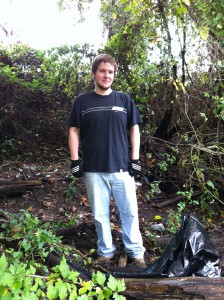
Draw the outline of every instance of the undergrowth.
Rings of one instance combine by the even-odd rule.
[[[56,236],[53,232],[48,223],[41,224],[40,220],[23,209],[20,214],[9,214],[0,210],[0,300],[26,300],[47,299],[51,300],[56,299],[87,299],[114,299],[121,300],[126,298],[118,293],[125,290],[124,280],[117,279],[112,276],[107,277],[106,275],[98,271],[92,274],[91,280],[86,281],[81,278],[79,272],[70,269],[67,258],[74,249],[62,244],[61,238]],[[49,269],[46,263],[47,257],[52,252],[59,252],[64,254],[59,264]],[[77,259],[79,259],[79,253],[77,252]]]

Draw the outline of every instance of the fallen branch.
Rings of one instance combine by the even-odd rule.
[[[43,181],[41,180],[33,180],[29,181],[22,181],[14,182],[16,181],[8,182],[0,182],[0,195],[5,196],[10,196],[14,195],[23,194],[24,192],[29,190],[29,191],[35,188],[35,186],[39,186],[43,184]]]
[[[148,139],[147,138],[146,143],[153,143],[150,141],[156,141],[162,144],[166,144],[167,146],[174,147],[180,146],[178,147],[187,147],[196,149],[212,155],[217,156],[223,156],[224,154],[223,152],[219,151],[215,151],[212,149],[212,145],[207,146],[207,147],[203,145],[200,143],[196,144],[186,143],[173,143],[169,141],[155,137],[150,137],[150,139]]]
[[[46,183],[53,184],[59,181],[71,181],[71,179],[70,177],[50,178],[44,177],[44,178],[33,180],[13,181],[0,181],[0,196],[7,196],[20,195],[24,193],[26,191],[31,191],[37,186],[41,186],[41,185]]]
[[[182,195],[178,196],[172,199],[169,199],[159,203],[155,203],[153,204],[152,202],[152,207],[161,208],[165,207],[169,205],[173,204],[177,202],[182,201],[186,199],[186,196]],[[199,191],[195,191],[192,196],[194,197],[199,195],[203,192]]]

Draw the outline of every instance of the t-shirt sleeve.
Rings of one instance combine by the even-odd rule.
[[[68,128],[73,127],[80,128],[81,126],[81,120],[80,113],[81,115],[80,111],[81,113],[80,106],[80,102],[78,98],[76,98],[74,102],[69,116],[68,123]]]

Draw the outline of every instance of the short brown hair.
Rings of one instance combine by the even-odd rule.
[[[117,65],[115,60],[111,55],[107,54],[101,54],[97,56],[96,56],[93,61],[92,66],[92,73],[96,73],[97,70],[99,65],[102,63],[100,62],[109,63],[114,66],[114,70],[115,74],[117,70]]]

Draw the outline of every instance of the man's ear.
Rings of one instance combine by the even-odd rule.
[[[95,79],[95,73],[92,73],[92,77],[94,81]]]

